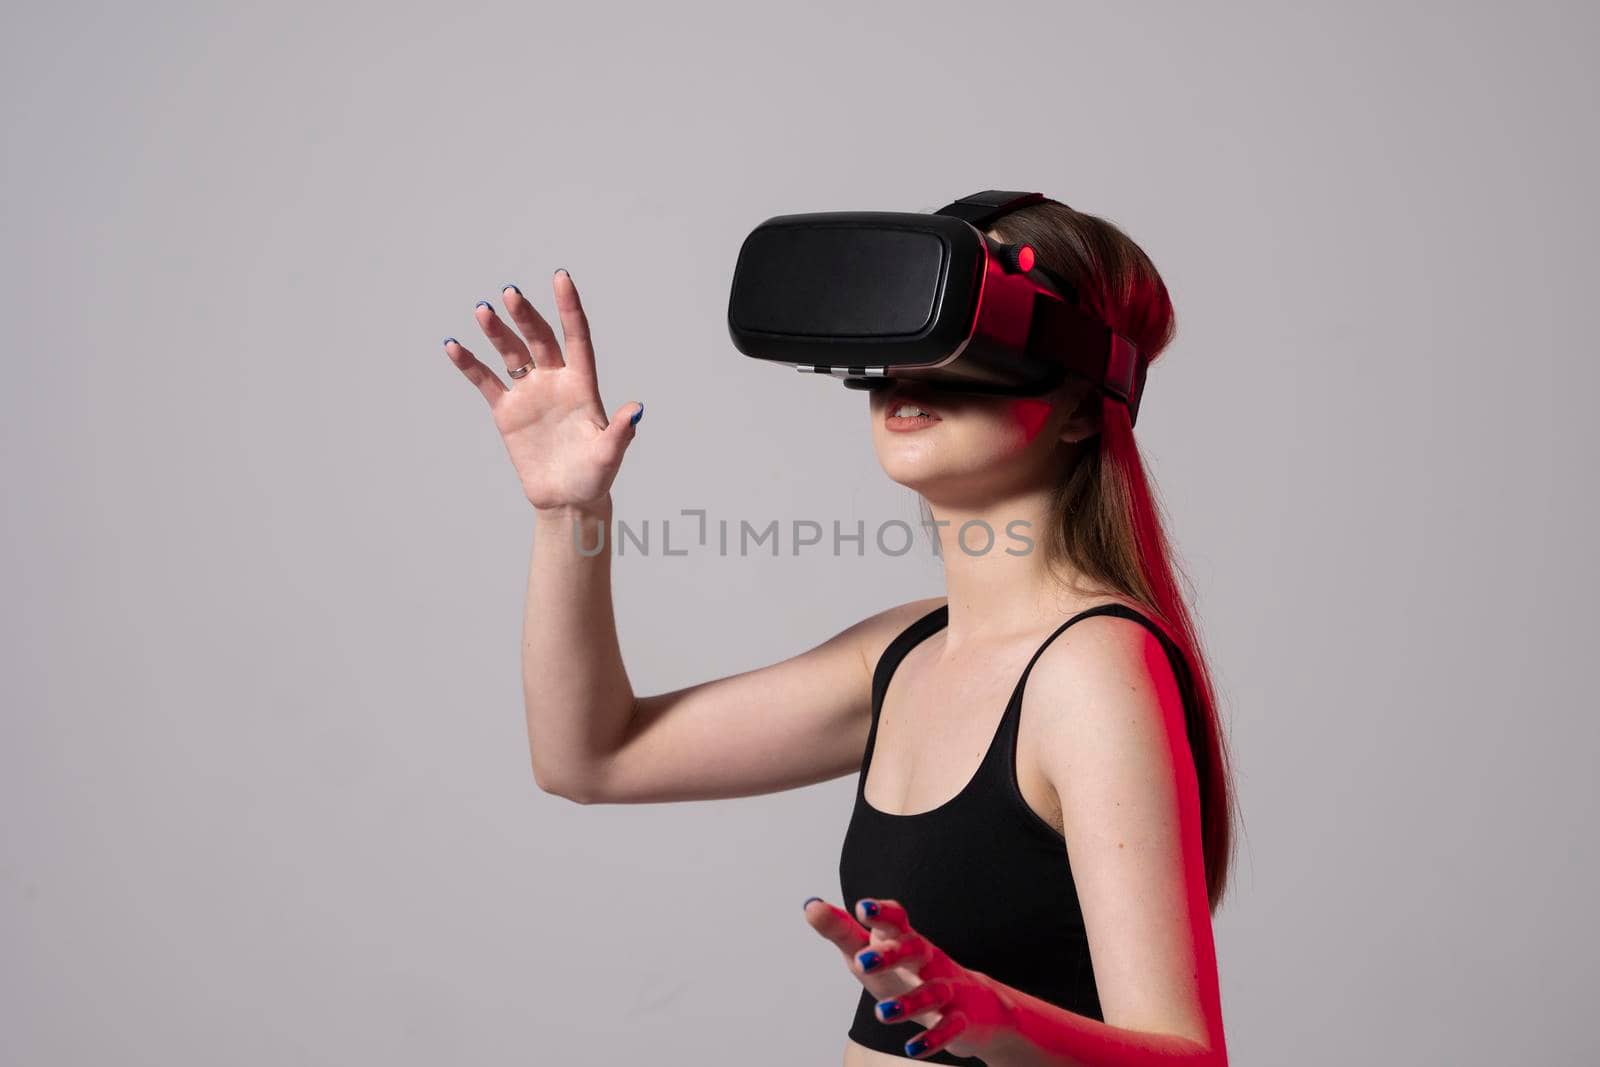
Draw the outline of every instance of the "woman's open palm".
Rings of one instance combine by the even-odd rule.
[[[481,329],[502,358],[507,371],[532,366],[508,385],[453,337],[444,342],[447,355],[485,397],[528,500],[538,509],[590,504],[608,493],[643,410],[642,404],[626,403],[608,418],[601,401],[587,319],[573,281],[565,271],[558,271],[551,280],[564,336],[559,346],[552,328],[518,289],[508,285],[501,294],[515,330],[502,321],[490,303],[480,301],[474,312]]]

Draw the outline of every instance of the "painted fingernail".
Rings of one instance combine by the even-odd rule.
[[[460,343],[453,337],[446,337],[443,342],[446,347],[451,343]]]
[[[897,998],[878,1003],[877,1008],[880,1019],[887,1021],[899,1017],[903,1012],[903,1005]]]
[[[814,901],[821,900],[822,898],[815,896],[811,896],[806,899],[802,906],[803,910],[809,907],[809,904]]]
[[[502,292],[508,290],[516,292],[518,295],[522,295],[520,289],[514,284],[508,283],[502,287]]]
[[[636,425],[640,420],[644,412],[644,406],[641,401],[639,409],[630,419],[630,423]],[[821,899],[813,897],[809,899]]]
[[[876,902],[871,900],[862,900],[859,905],[864,914],[870,917],[875,917],[879,914],[880,908]]]
[[[882,962],[882,956],[877,951],[869,950],[860,954],[857,958],[860,965],[864,971],[871,971],[877,967]]]
[[[919,1037],[907,1042],[905,1046],[906,1055],[913,1056],[918,1055],[927,1049],[928,1045],[926,1039]]]
[[[555,269],[555,273],[560,274],[566,274],[570,278],[570,272],[567,271],[565,267]]]
[[[493,308],[492,306],[487,300],[480,300],[474,307],[482,307],[489,308],[492,312]]]

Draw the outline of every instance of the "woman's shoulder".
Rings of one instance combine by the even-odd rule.
[[[1079,609],[1070,616],[1073,623],[1068,632],[1076,632],[1080,627],[1103,634],[1121,634],[1126,641],[1139,642],[1141,633],[1154,638],[1152,630],[1176,644],[1176,639],[1172,628],[1162,617],[1160,613],[1133,598],[1113,595],[1103,597],[1090,606]],[[1114,611],[1102,612],[1098,610],[1110,606],[1120,607],[1136,615],[1138,620]],[[1087,612],[1095,612],[1084,619],[1076,617]]]
[[[1069,702],[1103,707],[1114,706],[1130,692],[1154,693],[1163,704],[1181,698],[1170,650],[1181,650],[1169,627],[1152,609],[1130,598],[1106,597],[1090,607],[1079,609],[1051,643],[1041,651],[1029,678],[1028,695],[1042,697],[1041,702],[1061,706]],[[1096,610],[1110,605],[1126,608],[1128,613]]]

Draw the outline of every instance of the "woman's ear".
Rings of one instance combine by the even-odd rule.
[[[1089,386],[1068,386],[1069,390],[1063,398],[1061,408],[1070,412],[1062,421],[1057,433],[1058,440],[1064,443],[1074,444],[1092,436],[1102,430],[1102,397],[1098,391]]]

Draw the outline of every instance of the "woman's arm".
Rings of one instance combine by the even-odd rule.
[[[533,775],[541,788],[583,803],[663,801],[749,795],[813,783],[857,770],[869,728],[872,663],[895,633],[935,605],[930,599],[881,612],[780,663],[643,699],[636,698],[623,664],[614,620],[609,537],[599,552],[599,526],[612,518],[611,487],[644,405],[625,404],[608,417],[601,403],[588,320],[570,276],[560,272],[551,280],[566,350],[532,304],[513,286],[501,293],[515,331],[484,301],[476,310],[477,321],[497,353],[510,384],[451,337],[444,346],[449,357],[485,398],[535,517],[522,644],[525,711]]]
[[[614,615],[611,581],[611,498],[609,493],[596,502],[536,510],[522,634],[522,673],[525,715],[534,778],[542,790],[580,799],[593,776],[591,770],[613,752],[637,704],[621,656]],[[594,552],[603,530],[604,550]]]
[[[619,734],[633,703],[617,649],[609,585],[609,549],[588,559],[571,536],[574,521],[586,519],[591,534],[596,520],[610,520],[610,489],[644,408],[630,402],[608,417],[601,401],[589,324],[572,278],[558,269],[550,281],[562,327],[564,351],[549,323],[514,285],[501,290],[510,326],[486,300],[475,306],[476,321],[500,357],[493,370],[452,337],[445,340],[445,353],[483,396],[536,520],[523,640],[524,687],[534,775],[542,787],[557,789]]]
[[[1023,712],[1037,727],[1037,760],[1059,798],[1070,866],[1084,918],[1104,1023],[1082,1016],[1014,990],[1014,1025],[987,1061],[994,1067],[1127,1067],[1151,1064],[1226,1065],[1226,1055],[1215,953],[1202,856],[1198,783],[1187,740],[1183,705],[1173,671],[1159,640],[1139,623],[1111,616],[1083,620],[1044,652],[1030,677]]]
[[[734,798],[797,788],[859,771],[870,723],[872,663],[894,635],[937,603],[918,600],[877,613],[782,661],[678,689],[634,699],[613,735],[586,734],[582,754],[567,765],[564,774],[546,773],[547,787],[579,803],[647,803]],[[530,739],[536,753],[561,742],[560,726],[582,728],[587,704],[570,705],[576,712],[565,717],[536,691],[529,696]]]
[[[1178,1035],[1117,1027],[1068,1010],[997,982],[1012,1005],[1012,1029],[1001,1034],[983,1054],[987,1067],[1228,1067],[1225,1049],[1220,1043],[1215,1047]]]
[[[859,770],[870,722],[872,664],[894,634],[938,604],[939,598],[911,602],[876,614],[783,661],[665,693],[636,698],[623,663],[613,614],[610,549],[588,556],[597,542],[596,523],[611,516],[608,504],[539,515],[536,521],[523,644],[525,706],[534,773],[541,788],[581,803],[645,803],[738,797],[805,786]],[[581,522],[581,551],[573,545],[572,522]]]

